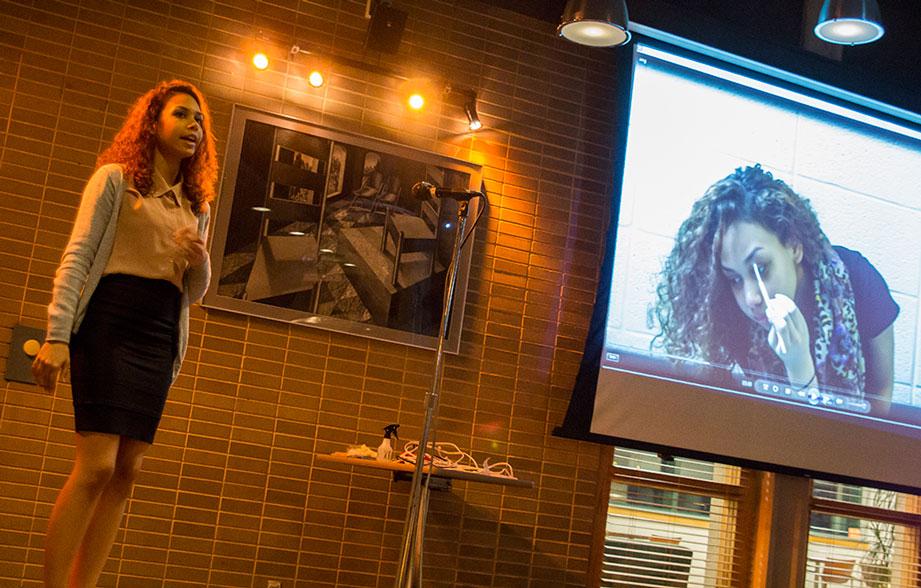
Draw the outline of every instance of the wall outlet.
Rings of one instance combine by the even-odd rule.
[[[282,588],[282,585],[280,581],[274,580],[268,580],[267,584],[267,588]]]

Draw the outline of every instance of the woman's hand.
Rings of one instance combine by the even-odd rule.
[[[68,367],[69,361],[69,347],[67,343],[45,341],[41,347],[32,364],[32,372],[37,384],[44,389],[53,393],[60,373]]]
[[[801,387],[809,385],[815,376],[815,370],[811,353],[811,344],[809,327],[803,315],[794,302],[789,297],[779,294],[767,301],[767,314],[771,322],[771,327],[768,334],[768,343],[784,364],[791,385]]]
[[[179,229],[174,232],[173,238],[178,248],[180,253],[188,263],[192,267],[200,265],[207,259],[207,252],[204,241],[199,236],[195,225],[190,225]]]

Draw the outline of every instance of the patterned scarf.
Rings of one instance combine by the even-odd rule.
[[[864,397],[865,381],[865,363],[858,331],[853,290],[847,269],[836,252],[828,244],[814,268],[813,281],[815,312],[812,322],[811,336],[817,383],[818,387],[832,387],[859,398]],[[767,343],[768,329],[752,322],[750,339],[753,343],[748,356],[749,364],[754,370],[764,373],[785,374],[784,365]]]

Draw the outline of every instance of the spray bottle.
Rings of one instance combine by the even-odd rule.
[[[384,428],[384,437],[377,450],[376,461],[392,461],[394,458],[394,451],[391,442],[391,437],[398,439],[397,429],[401,426],[398,424],[390,424]]]

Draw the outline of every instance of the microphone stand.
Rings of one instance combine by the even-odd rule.
[[[429,500],[429,483],[434,465],[430,463],[428,474],[423,474],[425,459],[431,436],[431,456],[435,455],[435,443],[434,439],[444,363],[444,345],[447,334],[456,285],[458,264],[467,221],[468,201],[458,200],[457,222],[451,260],[446,279],[442,313],[436,348],[434,379],[425,399],[425,412],[422,431],[418,446],[415,466],[411,481],[410,498],[404,526],[399,569],[394,588],[411,588],[421,586],[423,543],[426,518]]]

